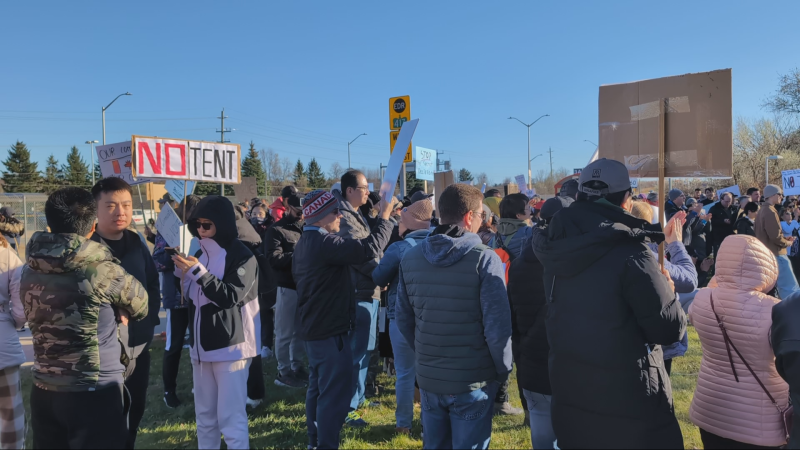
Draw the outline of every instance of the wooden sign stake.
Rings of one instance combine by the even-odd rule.
[[[662,230],[666,228],[665,215],[664,206],[665,208],[665,192],[664,194],[665,182],[665,108],[666,98],[659,99],[659,114],[658,118],[659,122],[658,162],[658,207],[660,217],[657,219],[662,226]],[[664,268],[665,242],[659,243],[658,260],[659,264],[662,269]]]

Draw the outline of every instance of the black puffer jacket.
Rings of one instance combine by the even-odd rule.
[[[258,291],[260,296],[265,294],[275,289],[275,282],[266,257],[262,250],[262,240],[257,231],[251,224],[250,220],[248,220],[242,207],[236,207],[235,210],[237,231],[239,240],[252,252],[255,257],[258,264],[259,272],[259,287]]]
[[[534,253],[531,239],[523,244],[522,256],[515,259],[509,268],[508,293],[512,315],[512,344],[518,348],[519,356],[517,360],[517,376],[522,388],[537,393],[547,395],[551,394],[548,363],[549,347],[547,340],[546,325],[547,304],[543,278],[545,269]],[[534,229],[534,233],[542,231],[538,229]]]
[[[714,246],[716,247],[720,245],[725,238],[734,233],[735,228],[734,228],[737,215],[738,215],[738,208],[732,205],[727,208],[724,208],[721,203],[718,203],[709,210],[709,214],[712,214],[711,224],[712,240]],[[728,223],[724,222],[728,219]]]
[[[646,242],[663,240],[663,234],[652,226],[604,200],[595,202],[579,201],[555,215],[546,233],[538,233],[533,236],[534,250],[545,269],[545,290],[549,299],[546,324],[550,353],[549,357],[553,425],[561,448],[684,448],[681,431],[674,413],[670,380],[665,370],[661,346],[679,341],[686,329],[686,316]]]
[[[274,274],[277,286],[290,289],[296,290],[296,285],[292,273],[292,259],[295,247],[301,236],[304,222],[300,217],[293,215],[291,211],[287,210],[283,217],[271,227],[267,231],[264,242],[264,252],[268,259],[269,264]]]

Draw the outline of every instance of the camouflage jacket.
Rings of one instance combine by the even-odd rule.
[[[91,391],[114,384],[121,384],[125,368],[121,360],[122,348],[117,332],[116,308],[127,312],[132,320],[142,320],[148,314],[148,296],[144,287],[120,266],[107,247],[74,234],[58,234],[38,232],[32,236],[27,248],[27,262],[21,275],[20,293],[26,317],[32,332],[35,358],[34,373],[35,384],[42,389],[68,392]]]

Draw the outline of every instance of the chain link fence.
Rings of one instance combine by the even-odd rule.
[[[20,255],[24,260],[25,250],[28,242],[33,234],[37,231],[46,231],[47,225],[44,210],[47,197],[45,194],[0,194],[0,207],[10,207],[14,210],[17,219],[21,221],[24,225],[24,232],[16,244]]]

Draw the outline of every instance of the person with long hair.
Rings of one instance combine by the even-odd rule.
[[[5,239],[0,238],[0,449],[23,449],[25,433],[25,412],[20,382],[20,367],[26,360],[17,331],[25,322],[25,316],[19,294],[20,278],[23,263]]]

